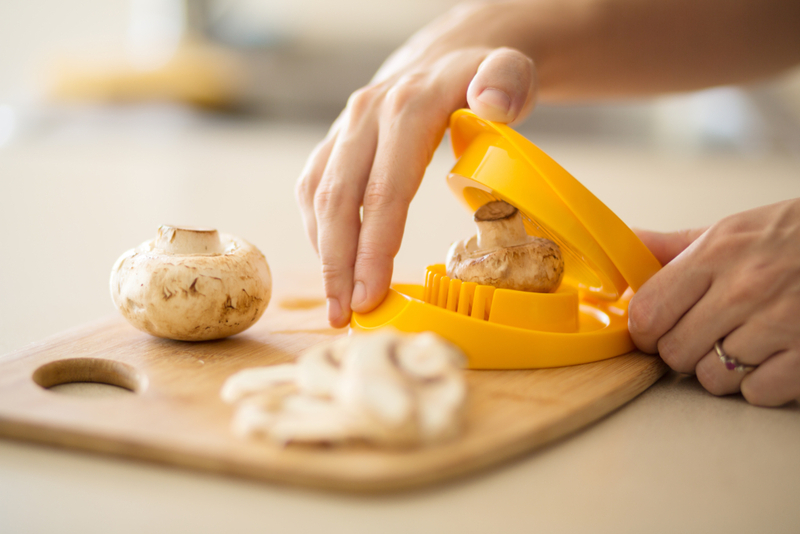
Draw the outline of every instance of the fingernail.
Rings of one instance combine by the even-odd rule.
[[[338,299],[332,298],[328,298],[327,303],[328,321],[332,324],[337,322],[341,317],[342,313],[342,309]]]
[[[478,95],[477,100],[488,106],[496,109],[507,115],[509,112],[511,104],[511,99],[505,92],[492,88],[486,88]]]
[[[352,297],[351,302],[351,309],[356,309],[365,301],[367,296],[366,291],[365,284],[360,281],[356,281],[354,288]]]

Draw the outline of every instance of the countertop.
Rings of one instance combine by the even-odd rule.
[[[750,407],[739,395],[717,398],[704,391],[693,377],[669,374],[638,398],[597,423],[543,449],[474,476],[419,491],[371,497],[341,495],[279,486],[0,439],[0,532],[348,532],[596,532],[800,532],[800,408],[796,402],[778,410]],[[293,198],[294,182],[310,150],[326,132],[322,125],[275,123],[230,117],[199,117],[190,112],[154,109],[147,113],[86,112],[74,118],[36,119],[0,150],[0,353],[4,354],[63,330],[114,312],[107,288],[108,273],[117,255],[151,237],[162,222],[211,226],[247,238],[264,252],[275,272],[317,272],[317,259],[307,242]],[[631,226],[665,230],[709,224],[728,214],[800,195],[800,159],[763,149],[746,154],[722,151],[667,150],[641,144],[541,136],[532,139],[588,187]],[[426,264],[441,260],[450,242],[472,233],[470,218],[447,191],[444,178],[453,158],[446,144],[436,154],[411,210],[402,249],[397,259],[396,280],[415,280]]]

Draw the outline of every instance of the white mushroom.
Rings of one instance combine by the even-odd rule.
[[[244,240],[209,229],[167,226],[161,226],[155,239],[125,253],[117,261],[112,270],[110,284],[114,304],[128,321],[136,327],[155,336],[179,340],[196,341],[222,338],[244,331],[259,319],[268,305],[271,294],[271,275],[266,259],[255,247]]]
[[[233,423],[235,433],[244,436],[265,435],[279,442],[338,443],[359,440],[387,446],[407,446],[452,438],[460,430],[466,396],[466,385],[460,369],[464,362],[463,353],[434,334],[406,335],[389,330],[372,334],[347,337],[313,347],[300,356],[296,365],[288,364],[242,371],[231,376],[223,387],[221,395],[225,401],[239,404]]]
[[[459,369],[465,365],[465,359],[462,352],[453,345],[442,343],[442,339],[429,331],[412,337],[403,343],[398,344],[396,348],[396,356],[399,366],[407,373],[419,379],[429,379],[444,375],[453,369]]]
[[[232,429],[235,435],[243,438],[261,435],[267,436],[275,418],[274,413],[256,405],[244,403],[236,411],[232,423]]]
[[[399,444],[416,441],[417,429],[415,400],[407,378],[395,364],[394,353],[399,337],[389,331],[369,335],[354,336],[346,357],[342,363],[342,376],[336,391],[336,399],[341,408],[355,417],[359,416],[366,419],[365,429],[370,431],[369,440],[380,442],[395,442]]]
[[[466,392],[466,385],[459,373],[450,371],[438,378],[432,380],[419,390],[419,417],[421,438],[425,441],[433,441],[450,438],[457,433],[459,427],[452,423],[461,419],[465,408]]]
[[[398,370],[391,358],[396,342],[396,337],[386,331],[369,336],[358,336],[353,338],[347,358],[342,362],[342,376],[336,391],[336,399],[346,409],[357,411],[363,410],[387,425],[399,427],[408,423],[413,413],[413,403],[410,397],[405,377]]]
[[[310,349],[299,357],[297,363],[297,385],[304,394],[326,397],[331,397],[335,394],[336,386],[340,375],[339,363],[335,360],[330,346],[326,344],[321,344]]]
[[[516,208],[503,201],[496,201],[485,204],[475,212],[474,218],[478,234],[466,240],[454,243],[448,252],[446,266],[448,276],[462,281],[508,289],[536,292],[551,292],[557,289],[563,277],[564,263],[559,246],[551,240],[527,235],[521,215]]]
[[[339,442],[358,437],[361,433],[360,422],[338,407],[335,403],[313,397],[296,395],[285,399],[282,410],[274,420],[269,431],[270,436],[275,440],[284,444],[292,441],[303,442]]]

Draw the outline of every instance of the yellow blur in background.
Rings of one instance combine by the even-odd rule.
[[[401,3],[384,0],[297,0],[290,2],[270,0],[84,0],[74,1],[34,0],[0,3],[0,106],[25,107],[33,104],[167,102],[222,109],[275,118],[330,121],[343,106],[350,93],[367,82],[386,56],[412,33],[457,3],[453,0],[409,0]],[[711,147],[715,148],[800,150],[800,136],[795,129],[800,120],[800,74],[794,73],[775,81],[740,89],[727,88],[636,103],[561,108],[542,106],[526,128],[549,132],[646,140],[679,148]]]

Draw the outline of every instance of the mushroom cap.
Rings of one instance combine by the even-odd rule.
[[[447,276],[467,282],[473,282],[498,288],[545,293],[555,291],[561,282],[564,272],[564,264],[560,248],[553,242],[547,239],[529,236],[525,243],[508,247],[502,247],[487,251],[478,249],[477,235],[467,240],[455,243],[450,249],[447,259]]]
[[[220,233],[221,252],[180,253],[164,250],[161,246],[171,227],[161,227],[158,237],[124,253],[116,262],[111,272],[110,287],[115,306],[134,327],[158,337],[188,341],[199,341],[223,338],[244,331],[259,319],[268,305],[271,295],[271,275],[266,259],[257,248],[241,238]],[[206,230],[213,233],[216,240],[216,230]]]

